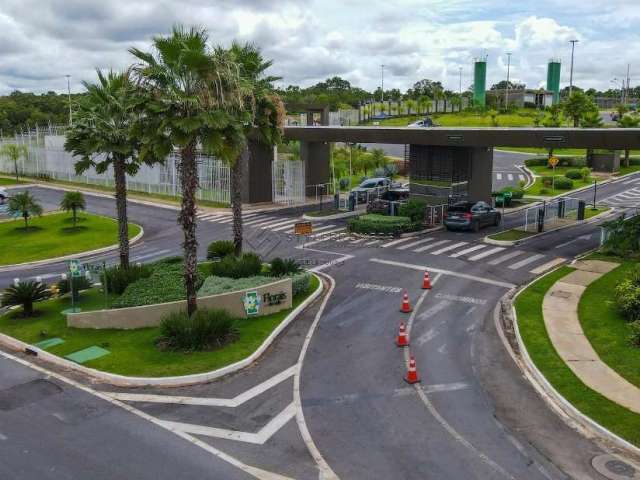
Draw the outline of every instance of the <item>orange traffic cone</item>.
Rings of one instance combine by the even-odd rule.
[[[408,313],[412,311],[409,301],[408,293],[405,291],[403,295],[403,298],[401,308],[401,312],[406,313]]]
[[[400,322],[399,331],[396,343],[398,347],[402,347],[407,346],[409,345],[408,336],[406,332],[405,325],[403,322]]]
[[[428,271],[425,271],[424,274],[422,289],[430,289],[432,288],[430,279]]]
[[[405,378],[404,378],[407,383],[412,384],[416,383],[420,381],[416,367],[415,357],[411,356],[410,359],[407,374]]]

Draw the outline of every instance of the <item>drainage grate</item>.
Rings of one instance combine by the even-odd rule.
[[[38,379],[33,381],[22,384],[6,389],[0,391],[0,410],[4,411],[8,411],[16,409],[26,405],[30,405],[50,396],[60,393],[64,390],[57,385],[45,379]]]
[[[640,479],[640,468],[629,461],[620,457],[608,454],[604,454],[593,457],[592,464],[593,468],[607,478],[611,480],[633,480]]]

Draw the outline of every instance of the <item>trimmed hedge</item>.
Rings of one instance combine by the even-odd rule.
[[[425,201],[413,198],[411,198],[405,203],[400,205],[398,212],[400,216],[405,217],[409,217],[412,222],[423,222],[425,218],[426,212],[426,205],[427,205]]]
[[[416,230],[421,227],[421,222],[412,222],[409,217],[399,216],[388,216],[377,214],[368,214],[349,220],[348,225],[349,231],[353,233],[370,234],[397,235],[402,233]]]
[[[248,289],[275,282],[276,281],[273,277],[263,276],[256,276],[241,278],[233,278],[225,277],[211,276],[206,278],[202,286],[197,293],[199,297],[214,295],[229,292]]]
[[[555,182],[554,184],[557,189],[565,190],[572,189],[574,186],[573,182],[574,181],[569,178],[563,177],[557,177],[555,178]]]
[[[501,189],[500,192],[503,193],[507,192],[511,192],[512,196],[512,199],[522,199],[524,195],[524,191],[522,188],[518,187],[510,186],[508,186]]]
[[[237,337],[236,319],[224,310],[213,310],[199,309],[190,317],[184,312],[174,312],[163,318],[160,326],[161,336],[159,340],[159,345],[173,350],[190,351],[208,350],[218,348]]]
[[[262,270],[262,263],[260,257],[253,253],[244,253],[240,258],[230,255],[224,257],[221,261],[212,263],[210,271],[212,275],[221,277],[238,278],[243,278],[256,276],[260,274]]]
[[[566,177],[573,180],[579,180],[583,178],[583,173],[579,170],[574,170],[568,170],[565,174]]]

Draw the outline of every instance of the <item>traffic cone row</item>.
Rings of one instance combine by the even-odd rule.
[[[408,293],[407,293],[405,289],[403,296],[403,298],[401,306],[401,312],[404,313],[409,313],[413,310],[412,309],[410,305]]]
[[[428,271],[425,271],[424,273],[422,289],[431,289],[432,287],[429,274]]]
[[[400,347],[408,346],[409,344],[408,335],[406,331],[405,324],[402,322],[400,322],[399,331],[396,342],[397,346]]]
[[[405,381],[410,384],[421,382],[417,371],[415,359],[413,356],[411,356],[409,362],[407,373],[405,377]]]

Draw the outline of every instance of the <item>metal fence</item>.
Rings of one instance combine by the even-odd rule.
[[[530,207],[524,211],[524,231],[531,232],[539,231],[539,225],[542,224],[542,229],[570,223],[577,221],[581,202],[584,209],[584,201],[576,198],[568,197],[561,197],[534,207]]]
[[[299,160],[292,160],[281,158],[276,154],[272,166],[272,198],[274,203],[285,205],[291,205],[304,204],[306,199],[305,190],[305,166],[303,161]]]

